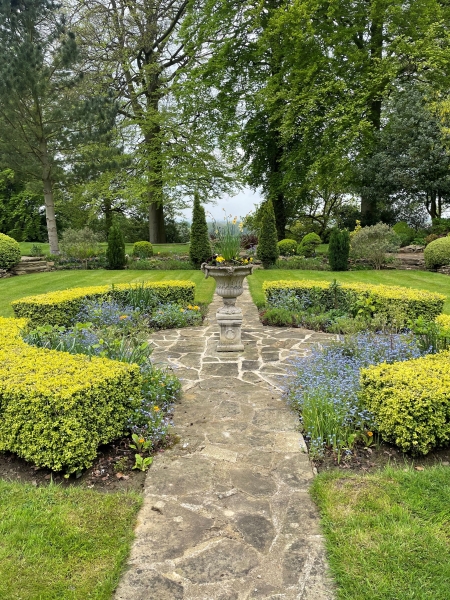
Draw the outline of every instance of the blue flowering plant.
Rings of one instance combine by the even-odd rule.
[[[340,461],[343,452],[351,453],[353,447],[358,441],[367,445],[372,443],[377,426],[372,414],[362,404],[360,398],[360,370],[370,365],[403,361],[418,357],[424,354],[413,335],[381,334],[366,332],[347,336],[324,347],[314,347],[308,356],[297,360],[293,367],[294,378],[289,387],[288,396],[291,404],[299,413],[304,434],[309,446],[311,457],[321,458],[326,451],[332,451]]]

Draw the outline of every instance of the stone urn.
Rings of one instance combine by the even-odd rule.
[[[216,280],[216,293],[223,298],[223,306],[219,308],[216,314],[217,320],[220,327],[220,336],[217,351],[240,351],[244,350],[244,346],[241,340],[241,330],[243,318],[242,310],[236,306],[236,300],[243,292],[243,282],[245,278],[253,273],[253,265],[221,266],[214,266],[203,263],[201,268],[205,275],[205,278],[212,277]]]

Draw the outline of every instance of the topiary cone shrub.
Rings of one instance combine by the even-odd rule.
[[[332,271],[344,271],[348,270],[348,261],[350,249],[350,236],[348,230],[340,230],[336,228],[332,230],[329,243],[328,256],[330,267]]]
[[[199,268],[203,262],[207,262],[211,257],[212,253],[211,248],[206,220],[205,211],[202,205],[201,206],[199,195],[195,194],[194,199],[192,224],[191,229],[189,255],[192,264],[197,268]]]
[[[108,246],[106,255],[109,269],[114,270],[120,270],[124,268],[126,264],[125,249],[125,242],[121,231],[117,224],[114,224],[110,229],[108,237]]]
[[[450,237],[443,237],[430,242],[424,250],[424,256],[425,264],[427,269],[436,269],[442,266],[450,265]]]
[[[13,267],[20,262],[21,256],[20,246],[19,246],[18,242],[11,237],[4,234],[0,233],[0,269],[9,269]]]
[[[279,256],[278,238],[277,234],[274,210],[271,200],[268,200],[263,206],[263,213],[261,222],[261,226],[257,251],[257,257],[262,263],[264,268],[269,268],[275,263]]]

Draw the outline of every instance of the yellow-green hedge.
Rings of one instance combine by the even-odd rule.
[[[442,311],[445,299],[444,295],[423,290],[396,286],[374,285],[359,283],[345,283],[339,286],[338,301],[351,304],[358,299],[370,297],[378,302],[378,312],[386,315],[388,319],[396,319],[400,311],[407,319],[415,319],[422,316],[428,320],[434,320]],[[266,282],[262,285],[268,302],[274,293],[284,290],[292,290],[297,296],[302,297],[314,294],[325,309],[333,308],[335,300],[333,292],[330,288],[330,283],[326,281],[301,280],[297,281],[282,280]]]
[[[75,288],[22,298],[11,303],[16,317],[28,318],[31,326],[40,326],[48,323],[61,326],[70,326],[78,313],[84,301],[105,298],[111,298],[119,301],[134,284],[119,284],[112,287],[107,285]],[[172,302],[185,304],[194,303],[195,283],[188,281],[164,281],[160,282],[145,282],[144,287],[152,290],[162,303]],[[136,288],[140,284],[135,284]]]
[[[447,444],[450,440],[450,351],[440,353],[408,361],[389,364],[384,363],[380,365],[370,367],[361,371],[362,400],[375,417],[379,432],[384,440],[394,443],[403,450],[418,454],[426,454],[433,448]]]
[[[138,366],[100,358],[94,358],[28,346],[19,336],[20,328],[25,325],[25,321],[1,318],[0,323],[0,450],[13,452],[36,465],[71,473],[89,467],[96,455],[98,446],[116,439],[124,432],[128,418],[140,402],[141,378]]]

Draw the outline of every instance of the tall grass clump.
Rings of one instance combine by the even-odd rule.
[[[390,335],[365,332],[343,338],[324,347],[315,347],[308,356],[296,361],[294,369],[295,378],[289,388],[289,399],[294,408],[299,411],[304,433],[310,447],[310,454],[314,457],[321,457],[327,448],[338,454],[338,460],[343,451],[350,452],[352,447],[359,439],[368,441],[376,430],[376,424],[372,415],[361,403],[359,398],[361,369],[384,362],[390,363],[403,361],[419,357],[422,353],[415,339],[410,335],[388,334]]]

